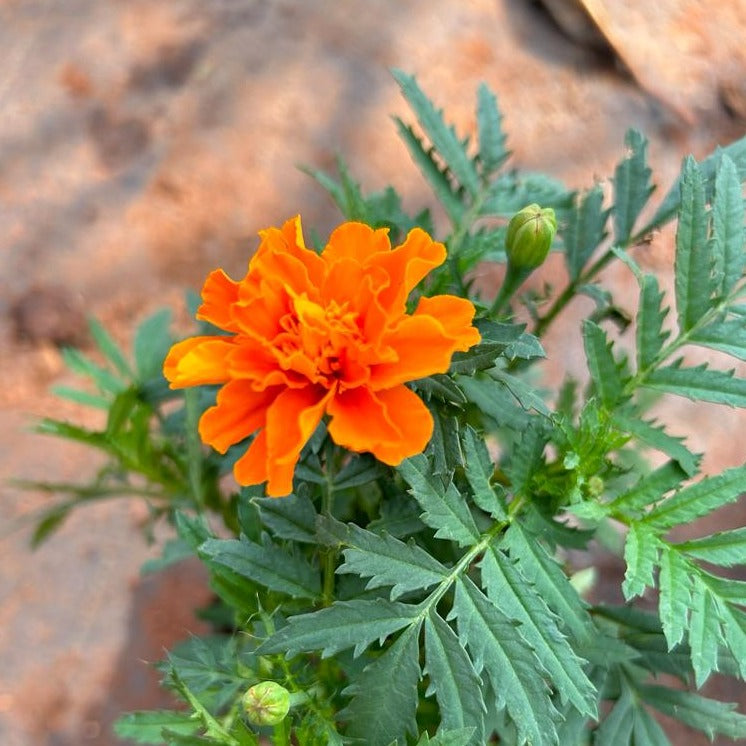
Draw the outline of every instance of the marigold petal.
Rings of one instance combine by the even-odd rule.
[[[324,261],[313,251],[305,248],[299,216],[285,222],[281,229],[271,228],[260,232],[261,242],[249,265],[248,277],[252,279],[256,277],[273,278],[288,286],[294,293],[308,292],[321,286],[326,268]]]
[[[480,333],[472,324],[476,309],[472,303],[467,299],[451,295],[439,295],[430,297],[421,297],[414,315],[421,316],[427,315],[434,317],[439,321],[445,332],[454,342],[456,351],[465,351],[474,345],[479,343],[481,339]]]
[[[229,378],[227,358],[236,348],[233,337],[211,336],[203,336],[186,339],[172,346],[163,364],[163,373],[173,389],[199,385],[224,383]]]
[[[441,321],[432,316],[404,316],[397,326],[384,336],[383,341],[396,353],[396,361],[371,366],[371,387],[376,390],[391,388],[396,385],[438,373],[444,373],[448,370],[453,352],[460,347],[460,343],[449,334]]]
[[[370,263],[383,268],[390,277],[389,287],[383,288],[379,295],[379,300],[384,307],[396,311],[404,308],[408,296],[414,288],[431,270],[444,262],[446,257],[446,250],[442,243],[436,242],[422,229],[414,228],[409,232],[405,241],[390,252],[377,254],[370,258]]]
[[[327,407],[332,418],[329,424],[329,434],[337,444],[357,452],[370,452],[385,463],[395,465],[405,458],[423,450],[432,434],[433,422],[431,415],[419,397],[404,386],[398,386],[388,390],[375,392],[363,387],[348,390],[337,394]]]
[[[344,258],[349,258],[363,264],[374,254],[383,253],[390,253],[391,249],[387,228],[374,229],[367,225],[359,222],[346,222],[335,229],[330,236],[328,243],[322,253],[323,260],[330,264]]]
[[[197,318],[208,322],[227,331],[237,331],[237,327],[231,316],[231,307],[238,301],[239,291],[239,284],[228,277],[222,269],[217,269],[208,275],[201,292],[203,302],[197,310]]]
[[[242,485],[252,485],[264,483],[268,478],[268,467],[266,433],[263,428],[258,433],[247,450],[234,464],[233,473],[237,482]]]
[[[217,394],[217,403],[204,412],[199,423],[199,431],[202,441],[221,453],[225,453],[230,446],[243,440],[265,424],[267,409],[281,391],[281,386],[256,392],[248,380],[232,380],[225,384]]]
[[[267,471],[268,477],[267,494],[274,497],[285,495],[292,491],[292,476],[301,451],[321,420],[326,406],[334,391],[315,386],[308,386],[302,389],[286,389],[279,394],[267,411],[267,421],[265,430],[267,439]]]

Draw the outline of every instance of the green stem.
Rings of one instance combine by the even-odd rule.
[[[288,728],[287,729],[288,718],[284,718],[281,722],[274,726],[273,733],[273,742],[274,746],[289,746],[290,742]]]
[[[519,287],[530,274],[530,270],[524,269],[519,269],[510,263],[508,263],[505,277],[501,287],[489,311],[489,315],[493,317],[498,316],[504,307],[508,303]]]
[[[323,553],[323,579],[322,602],[325,607],[332,605],[334,594],[334,578],[339,548],[329,547]],[[334,480],[332,460],[332,454],[328,449],[327,454],[327,459],[322,496],[322,513],[333,517],[334,499]]]

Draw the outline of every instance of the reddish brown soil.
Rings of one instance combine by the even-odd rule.
[[[483,79],[499,94],[516,166],[545,170],[579,188],[611,173],[628,127],[638,127],[650,136],[650,159],[663,186],[670,182],[686,152],[701,156],[744,133],[746,118],[744,0],[725,0],[704,10],[695,0],[623,4],[586,2],[611,45],[586,48],[567,37],[537,5],[521,0],[409,0],[405,2],[250,0],[0,0],[0,363],[0,478],[85,479],[95,468],[87,452],[32,434],[29,428],[42,415],[83,419],[90,415],[49,395],[49,385],[73,382],[61,363],[59,346],[72,343],[88,345],[83,318],[90,313],[104,322],[118,340],[128,342],[135,323],[157,307],[171,306],[183,317],[182,291],[217,265],[236,275],[243,270],[259,229],[301,212],[306,225],[325,235],[338,218],[324,193],[295,168],[298,163],[329,169],[340,151],[368,190],[395,183],[412,209],[433,201],[397,139],[389,114],[410,116],[387,69],[397,66],[415,74],[462,131],[473,132],[475,88]],[[143,662],[159,658],[164,647],[200,629],[190,611],[208,597],[201,568],[190,565],[141,580],[139,564],[154,553],[137,532],[142,511],[123,501],[80,511],[39,552],[28,553],[28,531],[15,525],[48,498],[0,486],[3,534],[0,551],[0,740],[3,746],[114,745],[108,726],[121,711],[159,703],[154,676]],[[675,401],[667,410],[679,431],[690,434],[693,447],[707,451],[708,471],[744,462],[743,416]],[[549,335],[550,379],[584,366],[573,318]],[[637,256],[669,278],[673,237],[666,231]],[[608,277],[631,308],[635,292],[625,271],[615,270]],[[730,524],[744,524],[743,508],[728,512]],[[726,695],[746,705],[744,690],[729,688]],[[687,734],[675,743],[705,743]],[[632,7],[628,16],[603,6]],[[558,262],[549,267],[548,277],[563,272]]]

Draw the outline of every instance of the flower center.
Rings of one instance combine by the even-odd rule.
[[[274,349],[279,363],[284,369],[295,371],[305,376],[313,383],[319,383],[329,388],[337,382],[345,388],[360,385],[367,377],[367,369],[355,362],[356,352],[364,343],[358,320],[360,314],[350,310],[348,302],[340,304],[333,300],[328,305],[323,306],[311,300],[304,293],[292,299],[291,310],[282,317],[279,324],[283,330],[274,340]]]

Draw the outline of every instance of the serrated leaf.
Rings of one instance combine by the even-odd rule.
[[[479,437],[471,427],[467,426],[462,437],[465,457],[464,470],[472,491],[472,496],[476,505],[489,514],[496,520],[503,520],[507,518],[507,514],[505,506],[505,491],[500,484],[492,484],[492,479],[495,469],[483,439]]]
[[[490,185],[479,215],[511,218],[514,213],[531,203],[537,203],[544,207],[551,207],[557,210],[567,210],[571,205],[575,196],[563,183],[541,172],[532,172],[512,170],[497,176]]]
[[[159,745],[163,743],[162,731],[165,727],[174,732],[187,735],[196,733],[200,726],[199,722],[192,713],[172,710],[153,710],[127,713],[116,720],[113,725],[113,730],[116,736],[123,739],[128,739],[139,743]]]
[[[556,618],[537,591],[519,572],[514,564],[499,550],[492,549],[486,552],[480,566],[482,581],[488,596],[506,616],[520,623],[520,634],[529,644],[545,669],[562,702],[571,702],[578,711],[595,718],[597,714],[597,694],[595,688],[588,679],[582,667],[585,661],[577,657],[558,627]]]
[[[688,367],[683,367],[679,358],[672,365],[655,370],[648,375],[641,384],[646,387],[679,395],[695,401],[701,400],[737,407],[746,407],[746,379],[734,377],[733,371],[722,371],[709,369],[706,364]]]
[[[669,308],[662,308],[663,292],[659,290],[658,281],[653,275],[646,274],[642,277],[636,325],[637,347],[637,363],[638,371],[647,370],[653,363],[670,333],[663,331],[663,323]]]
[[[609,215],[609,210],[603,210],[603,192],[600,185],[596,185],[579,198],[567,215],[567,221],[561,232],[564,245],[567,268],[571,280],[576,280],[580,275],[587,261],[606,236],[605,226]]]
[[[199,552],[209,566],[217,565],[226,567],[252,582],[293,597],[314,599],[319,596],[321,588],[318,570],[311,566],[305,558],[271,542],[268,537],[264,537],[263,544],[258,544],[246,539],[238,540],[209,539],[199,547]]]
[[[643,477],[632,487],[612,500],[606,507],[610,512],[625,513],[639,511],[648,506],[663,499],[665,494],[679,486],[688,475],[676,461],[669,461],[649,474]]]
[[[693,693],[655,685],[640,685],[638,691],[645,701],[664,714],[679,720],[689,726],[705,733],[711,741],[718,734],[735,739],[746,738],[746,715],[734,711],[737,705],[705,698]]]
[[[479,539],[479,532],[465,500],[451,481],[445,488],[439,477],[433,475],[427,458],[421,454],[407,459],[400,464],[398,471],[411,487],[411,493],[424,511],[421,517],[426,524],[436,530],[436,538],[455,540],[460,546],[471,546]]]
[[[499,427],[506,427],[518,432],[523,432],[532,420],[534,416],[527,413],[517,402],[513,396],[505,387],[496,386],[494,380],[483,374],[470,378],[459,378],[459,384],[467,396],[470,402],[479,413],[483,421],[488,418]]]
[[[719,475],[705,478],[694,484],[685,487],[657,506],[646,516],[645,522],[659,530],[669,528],[678,524],[689,522],[729,503],[736,501],[746,489],[746,465],[727,470]]]
[[[466,403],[467,399],[463,391],[458,385],[450,376],[442,374],[436,374],[414,382],[413,385],[418,391],[423,393],[429,397],[433,397],[445,402],[459,406]]]
[[[746,613],[717,598],[715,598],[718,615],[722,624],[722,637],[731,653],[738,668],[740,677],[746,680]]]
[[[688,341],[691,343],[715,349],[742,360],[746,360],[746,327],[742,319],[726,321],[716,321],[702,328],[694,330],[689,336]]]
[[[129,379],[133,378],[133,372],[129,363],[117,344],[102,325],[101,323],[94,318],[88,318],[88,325],[92,336],[98,348],[122,377]]]
[[[510,455],[510,462],[504,468],[510,480],[511,489],[514,494],[518,494],[529,489],[532,477],[542,464],[544,450],[549,438],[544,422],[536,417],[532,417],[525,428],[520,440],[514,447]]]
[[[721,566],[730,567],[741,564],[746,564],[746,527],[716,533],[696,539],[678,543],[673,546],[679,551],[712,564]]]
[[[424,132],[430,140],[438,154],[444,161],[455,178],[473,197],[479,190],[479,178],[473,162],[466,152],[464,145],[453,129],[444,122],[442,110],[437,110],[418,85],[415,78],[399,70],[393,70],[392,73],[400,87],[403,95],[413,110]]]
[[[429,694],[434,690],[439,707],[441,718],[440,729],[460,729],[466,726],[472,729],[472,736],[464,744],[482,745],[485,741],[484,713],[486,709],[482,696],[482,682],[466,652],[450,626],[432,610],[425,621],[425,670],[430,678]]]
[[[400,136],[404,142],[414,162],[430,185],[435,195],[443,206],[451,221],[456,225],[462,218],[465,210],[464,206],[454,190],[448,178],[434,158],[431,151],[425,147],[421,139],[417,136],[412,128],[397,117],[394,118]]]
[[[631,434],[646,445],[660,451],[676,461],[688,476],[693,476],[698,470],[700,457],[687,449],[683,444],[683,439],[672,436],[666,433],[663,426],[656,427],[654,421],[647,421],[633,412],[628,412],[617,410],[612,415],[612,422],[621,429]]]
[[[537,392],[535,388],[524,381],[501,370],[495,369],[489,373],[491,378],[506,387],[519,403],[524,410],[529,411],[533,410],[547,417],[550,417],[550,411],[545,402]]]
[[[670,649],[674,648],[683,639],[685,630],[688,626],[688,613],[690,608],[691,594],[690,565],[679,553],[665,545],[660,553],[659,592],[659,613],[664,633]]]
[[[659,547],[658,537],[653,529],[640,523],[632,523],[629,528],[625,544],[624,556],[626,565],[625,579],[622,585],[622,590],[627,601],[643,593],[646,587],[654,585],[653,571],[658,559]]]
[[[699,322],[711,305],[710,300],[712,293],[710,258],[707,242],[708,223],[705,202],[704,186],[700,170],[693,158],[689,157],[684,164],[681,180],[681,205],[676,237],[675,278],[675,290],[678,321],[682,333],[687,331]]]
[[[712,243],[716,292],[721,296],[727,296],[742,276],[746,262],[746,251],[744,251],[744,204],[741,181],[735,163],[723,153],[715,180],[715,194],[712,210],[712,228],[713,232]]]
[[[141,383],[151,378],[162,377],[162,364],[172,343],[169,327],[171,322],[171,311],[167,309],[161,309],[147,318],[137,327],[133,344],[133,349],[138,379]]]
[[[640,744],[646,746],[671,746],[670,742],[658,722],[643,707],[639,706],[634,710],[634,716],[633,735],[635,745]]]
[[[632,734],[634,723],[634,712],[631,692],[625,686],[620,696],[609,713],[601,722],[595,732],[594,743],[598,746],[632,746]]]
[[[502,117],[499,110],[496,97],[485,84],[481,83],[478,89],[477,110],[477,123],[479,150],[479,159],[482,179],[486,179],[496,172],[509,156],[509,152],[506,148],[506,136],[502,129]]]
[[[690,622],[688,639],[690,648],[692,668],[694,668],[697,688],[701,688],[712,671],[718,671],[718,650],[723,641],[717,605],[712,593],[696,574],[693,578],[693,587]]]
[[[544,600],[549,608],[556,614],[575,640],[584,645],[589,642],[593,632],[592,623],[584,603],[562,569],[535,537],[529,535],[517,522],[513,522],[504,535],[499,546],[508,550],[511,558],[515,562],[522,575],[535,586],[536,591]]]
[[[448,570],[422,548],[413,543],[405,543],[387,534],[378,535],[352,524],[343,524],[328,518],[320,517],[319,528],[326,536],[334,536],[344,548],[345,563],[336,571],[341,574],[350,573],[370,579],[365,588],[392,586],[391,593],[392,600],[410,591],[425,589],[444,580],[448,574]]]
[[[62,357],[65,364],[69,369],[79,375],[89,377],[100,391],[116,395],[126,390],[129,386],[128,382],[119,377],[106,368],[94,362],[77,349],[69,348],[62,348]]]
[[[589,320],[584,320],[583,325],[583,341],[589,369],[594,386],[602,402],[610,409],[614,408],[622,398],[623,390],[623,382],[620,372],[619,366],[612,353],[612,345],[608,340],[605,331]]]
[[[629,130],[625,137],[625,144],[630,151],[616,168],[613,179],[614,191],[614,239],[616,244],[623,245],[628,242],[637,218],[651,195],[653,187],[650,183],[651,171],[647,164],[646,158],[647,140],[642,134],[634,130]]]
[[[518,742],[541,746],[557,743],[555,721],[558,714],[549,697],[549,693],[543,678],[544,669],[518,630],[487,598],[467,576],[457,580],[452,616],[457,618],[459,636],[471,652],[477,673],[484,669],[489,678],[496,696],[498,709],[505,709],[518,730]]]
[[[252,502],[256,505],[263,524],[269,528],[276,537],[304,543],[315,543],[315,523],[317,514],[313,504],[308,497],[293,494],[281,499],[253,497]]]
[[[416,746],[467,746],[470,744],[475,728],[471,727],[456,730],[440,731],[434,736],[430,737],[427,732],[423,733]]]
[[[723,148],[719,148],[702,161],[699,166],[705,183],[708,202],[715,184],[716,171],[724,156],[730,158],[736,166],[739,180],[746,178],[746,137],[743,137]],[[674,217],[680,205],[680,192],[681,174],[667,193],[650,222],[645,229],[645,233],[666,223]]]
[[[352,696],[352,700],[339,717],[349,722],[347,736],[360,739],[371,746],[388,746],[399,739],[404,740],[408,734],[417,734],[415,715],[418,701],[417,684],[421,676],[419,661],[419,648],[418,639],[421,621],[407,628],[388,650],[368,666],[363,671],[343,693]]]
[[[334,482],[334,489],[337,491],[363,486],[385,475],[388,471],[386,466],[371,456],[364,454],[355,457],[344,466],[335,477]]]
[[[328,657],[348,648],[354,648],[355,657],[376,641],[382,641],[390,635],[410,624],[419,612],[419,607],[380,599],[369,600],[360,599],[344,602],[336,602],[332,606],[310,613],[293,616],[288,621],[288,625],[280,629],[256,649],[259,654],[283,653],[289,658],[299,653],[321,650],[324,658]]]

